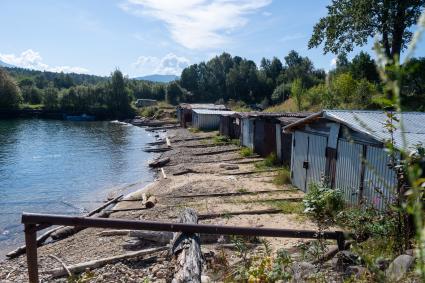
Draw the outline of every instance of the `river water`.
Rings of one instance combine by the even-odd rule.
[[[141,128],[117,122],[79,122],[33,119],[18,119],[14,120],[0,120],[0,260],[7,250],[23,243],[23,228],[19,221],[22,211],[29,212],[67,214],[81,214],[88,210],[101,205],[102,201],[110,194],[117,191],[127,193],[152,181],[154,176],[146,164],[153,156],[142,151],[146,143],[154,140],[153,136]]]

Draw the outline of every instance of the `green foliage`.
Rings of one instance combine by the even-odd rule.
[[[304,91],[301,79],[296,79],[292,82],[291,87],[291,95],[292,97],[295,101],[297,105],[298,110],[299,112],[302,108],[302,104]]]
[[[291,201],[279,200],[275,201],[271,200],[273,201],[267,201],[267,203],[272,205],[278,209],[282,210],[282,213],[287,214],[302,214],[304,210],[304,206],[302,202],[298,201]]]
[[[254,153],[252,149],[247,147],[243,147],[239,152],[242,157],[250,157],[254,155]]]
[[[277,250],[275,256],[272,255],[272,251],[269,242],[265,240],[261,240],[263,247],[263,251],[258,252],[254,255],[250,256],[248,247],[247,246],[247,239],[240,237],[233,237],[232,240],[236,248],[238,256],[241,260],[235,267],[234,265],[231,275],[224,282],[275,282],[281,280],[287,281],[291,279],[292,275],[291,267],[292,259],[287,251],[283,249]]]
[[[327,7],[328,11],[328,15],[320,19],[318,23],[314,26],[313,34],[308,44],[309,48],[317,47],[324,42],[324,53],[331,52],[337,54],[345,52],[351,52],[355,46],[363,46],[374,34],[381,34],[380,43],[384,47],[385,53],[389,58],[399,57],[401,51],[405,48],[412,38],[412,34],[409,28],[417,22],[425,1],[420,0],[416,1],[392,1],[380,0],[376,1],[364,0],[335,0]]]
[[[9,109],[13,108],[17,108],[22,101],[22,97],[19,89],[16,83],[7,73],[7,72],[0,68],[0,108]]]
[[[278,170],[277,175],[273,178],[273,183],[276,185],[280,186],[288,184],[292,183],[291,182],[291,175],[290,170],[288,167],[284,167]]]
[[[341,191],[337,189],[332,189],[327,186],[325,182],[321,183],[323,184],[310,183],[308,191],[303,200],[305,208],[304,213],[318,225],[319,231],[322,231],[328,227],[336,223],[336,217],[339,212],[343,209],[344,205],[343,197]]]
[[[158,118],[163,112],[163,110],[156,106],[148,106],[140,109],[139,114],[140,116],[145,117],[156,117]]]
[[[378,211],[371,207],[365,206],[363,207],[358,207],[348,208],[344,210],[337,214],[336,221],[338,224],[340,226],[351,232],[356,240],[362,240],[366,239],[370,237],[375,238],[386,237],[390,237],[395,235],[396,231],[395,227],[396,227],[395,219],[390,217],[384,213]]]
[[[59,101],[59,97],[58,90],[51,84],[45,89],[43,99],[43,103],[46,109],[51,110],[56,110],[58,107]]]
[[[291,91],[291,85],[287,83],[283,83],[279,85],[273,90],[272,97],[271,96],[272,101],[274,104],[283,102],[289,98]]]
[[[260,161],[255,163],[255,167],[258,169],[264,169],[278,166],[279,165],[279,161],[277,157],[276,153],[272,153],[266,157],[263,161]]]

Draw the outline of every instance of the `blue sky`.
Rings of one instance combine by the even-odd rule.
[[[307,43],[314,25],[320,17],[326,15],[326,7],[330,0],[189,0],[36,0],[1,0],[0,5],[0,60],[10,64],[29,68],[69,72],[73,71],[101,75],[107,75],[117,67],[131,77],[157,73],[162,74],[179,74],[184,66],[208,59],[224,51],[254,60],[258,64],[262,57],[270,58],[276,56],[282,60],[293,49],[312,60],[317,68],[330,69],[335,55],[331,54],[324,55],[321,48],[308,50]],[[421,43],[416,56],[425,56],[425,46]],[[372,53],[371,44],[362,49]],[[360,48],[348,56],[356,55]]]

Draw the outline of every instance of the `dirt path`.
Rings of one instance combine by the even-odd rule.
[[[171,150],[163,153],[160,157],[169,157],[170,161],[164,168],[166,180],[159,171],[158,179],[147,187],[142,191],[157,196],[158,203],[154,208],[142,211],[140,202],[132,201],[122,201],[113,209],[135,209],[130,211],[112,213],[111,217],[116,218],[174,221],[183,207],[192,207],[200,214],[221,213],[225,216],[199,221],[203,223],[244,226],[305,229],[315,229],[314,225],[300,214],[300,203],[284,199],[302,198],[302,193],[289,186],[275,186],[272,181],[277,172],[256,172],[255,163],[260,158],[241,158],[236,145],[215,145],[213,139],[214,133],[194,133],[178,128],[167,132],[171,142]],[[66,282],[66,278],[52,279],[44,271],[61,266],[58,262],[48,255],[55,255],[69,265],[128,252],[128,244],[131,239],[127,236],[119,236],[103,237],[99,235],[100,230],[86,229],[69,238],[43,246],[38,249],[40,277],[45,282]],[[88,282],[141,282],[147,277],[152,282],[166,282],[171,269],[165,252],[156,254],[154,258],[126,260],[99,268],[90,273],[91,278]],[[16,259],[0,262],[0,282],[27,282],[25,255]],[[261,210],[270,208],[281,209],[282,213],[275,214],[226,216],[228,212]],[[298,239],[286,239],[268,238],[273,249],[282,247],[290,249],[296,245]],[[187,197],[191,195],[226,193],[230,192],[246,194],[229,196]],[[203,252],[216,252],[214,245],[203,246]],[[126,198],[140,199],[143,192],[139,191]],[[224,164],[237,165],[237,169],[229,170],[222,168]],[[260,191],[272,191],[267,193],[254,193]],[[185,198],[175,198],[184,194]],[[243,172],[252,172],[249,174],[239,174]],[[229,251],[231,258],[235,256]],[[190,170],[191,173],[181,174]],[[152,244],[146,243],[145,248]]]

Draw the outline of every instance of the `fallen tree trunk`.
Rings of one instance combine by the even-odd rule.
[[[168,151],[172,149],[168,147],[165,148],[163,147],[159,148],[146,148],[143,150],[144,152],[153,153],[158,153]]]
[[[159,247],[147,249],[142,250],[128,253],[122,255],[114,256],[106,258],[99,259],[67,266],[68,270],[73,274],[77,274],[85,271],[88,269],[93,269],[101,267],[107,264],[112,263],[117,261],[131,258],[141,256],[147,255],[166,250],[169,248],[165,246],[163,247]],[[63,267],[54,269],[45,272],[49,274],[53,277],[59,277],[67,275],[67,271]]]
[[[147,145],[152,146],[163,145],[167,142],[165,140],[161,140],[159,141],[147,143]]]
[[[198,218],[199,220],[203,220],[229,216],[246,215],[266,214],[275,214],[282,213],[282,210],[278,209],[266,209],[262,210],[245,211],[227,212],[221,213],[203,214],[199,215]]]
[[[165,231],[164,232],[152,231],[129,230],[127,236],[137,238],[143,240],[154,242],[161,244],[169,244],[173,238],[173,232],[169,232]],[[227,235],[209,234],[200,234],[200,240],[202,244],[226,243],[230,241],[230,239]]]
[[[170,158],[165,158],[156,160],[153,161],[148,163],[149,167],[154,168],[162,167],[168,163],[170,162]]]
[[[201,153],[196,153],[192,155],[196,156],[206,156],[218,154],[233,152],[239,151],[239,149],[237,148],[235,149],[230,149],[218,151],[207,152]]]
[[[187,198],[206,197],[216,197],[229,196],[248,195],[252,195],[268,193],[287,192],[291,191],[292,190],[284,189],[280,189],[276,190],[265,190],[261,191],[243,192],[235,192],[223,193],[203,194],[183,195],[171,196],[167,196],[167,198]]]
[[[52,234],[61,229],[65,228],[65,226],[59,226],[47,231],[38,237],[36,241],[37,245],[37,247],[41,246]],[[115,203],[119,201],[123,196],[124,195],[121,195],[107,202],[101,206],[91,211],[85,215],[83,216],[88,217],[92,216],[110,205]],[[6,255],[9,258],[14,258],[26,252],[26,245],[22,245],[24,246],[19,247],[13,251],[12,251]]]
[[[223,173],[219,175],[246,175],[259,173],[274,172],[279,171],[279,169],[268,169],[266,170],[261,170],[247,171],[243,172],[227,173]]]
[[[173,261],[175,265],[175,268],[172,282],[179,283],[188,282],[199,283],[201,282],[202,260],[202,255],[200,245],[200,238],[198,233],[193,234],[175,233],[173,234],[172,247]],[[198,218],[196,212],[192,209],[189,208],[184,210],[179,219],[179,223],[189,223],[198,224]]]
[[[340,251],[338,247],[336,247],[331,249],[318,259],[312,262],[312,264],[316,264],[323,263],[331,259],[332,258]],[[348,249],[354,242],[353,240],[349,241],[346,241],[344,245],[344,249]]]
[[[64,226],[57,230],[51,234],[51,238],[54,240],[61,240],[66,238],[76,233],[86,229],[88,227],[72,226]],[[94,215],[95,217],[100,218],[107,218],[111,215],[111,210],[107,211],[105,211]]]

